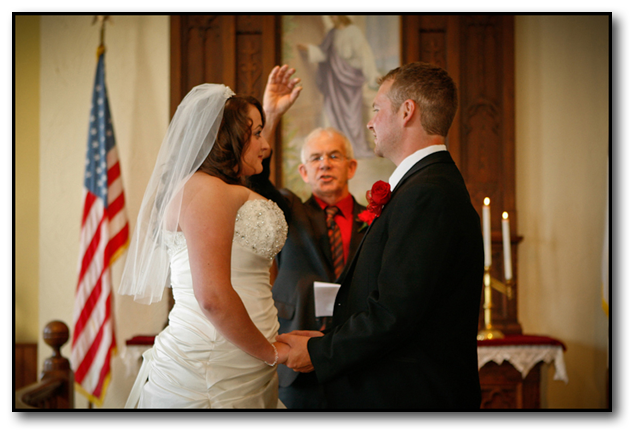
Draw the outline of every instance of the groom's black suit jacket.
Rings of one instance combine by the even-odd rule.
[[[319,381],[323,384],[330,409],[439,410],[477,410],[481,400],[477,361],[477,342],[478,318],[483,279],[483,244],[479,216],[473,207],[463,179],[449,153],[444,151],[431,154],[413,166],[397,186],[379,218],[372,223],[351,265],[347,268],[335,303],[332,330],[322,337],[309,339],[308,350]]]
[[[302,202],[300,198],[287,189],[279,191],[283,197],[281,204],[288,218],[288,236],[284,247],[276,257],[278,268],[278,274],[272,289],[275,302],[278,312],[280,326],[279,333],[287,333],[294,330],[318,330],[315,311],[313,285],[314,281],[325,282],[335,282],[330,244],[324,211],[312,196],[306,202]],[[346,266],[351,262],[366,230],[362,227],[363,223],[357,217],[365,208],[354,200],[353,221],[349,254]],[[283,365],[278,368],[280,386],[285,387],[290,386],[299,374]]]

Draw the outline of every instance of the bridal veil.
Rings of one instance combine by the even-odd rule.
[[[227,86],[216,84],[203,84],[193,88],[185,97],[178,107],[159,150],[157,161],[144,195],[127,258],[119,290],[120,294],[133,296],[134,300],[141,303],[148,304],[159,301],[169,281],[169,257],[163,243],[165,233],[176,231],[178,226],[178,215],[170,215],[176,219],[168,220],[166,212],[171,201],[172,208],[180,208],[182,197],[182,189],[188,178],[196,172],[211,150],[220,126],[226,101],[235,94]]]

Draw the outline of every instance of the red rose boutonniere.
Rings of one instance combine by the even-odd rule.
[[[377,217],[380,215],[383,207],[389,200],[391,196],[391,192],[389,184],[383,181],[378,181],[373,184],[373,188],[366,193],[366,198],[369,203],[367,209],[371,212]]]
[[[359,220],[360,219],[369,226],[375,218],[380,216],[383,206],[390,200],[391,194],[390,185],[383,181],[378,181],[373,184],[372,190],[367,191],[366,196],[368,203],[367,209],[358,215]]]
[[[361,231],[365,228],[370,225],[376,216],[373,213],[366,209],[362,211],[362,212],[358,214],[358,219],[362,221],[363,223],[361,227],[360,227],[358,231],[360,232]]]

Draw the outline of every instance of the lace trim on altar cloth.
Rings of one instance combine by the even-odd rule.
[[[554,379],[563,381],[568,384],[568,379],[563,354],[563,348],[560,346],[498,346],[496,347],[478,347],[478,368],[480,369],[487,363],[492,361],[500,365],[506,360],[510,363],[521,373],[522,378],[526,378],[531,369],[538,363],[542,361],[548,364],[554,361],[555,371]]]

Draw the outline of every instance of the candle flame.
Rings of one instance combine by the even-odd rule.
[[[487,205],[491,204],[490,203],[490,198],[486,197],[484,200],[484,204]]]
[[[503,212],[502,217],[504,219],[508,219],[508,214],[507,212]]]

